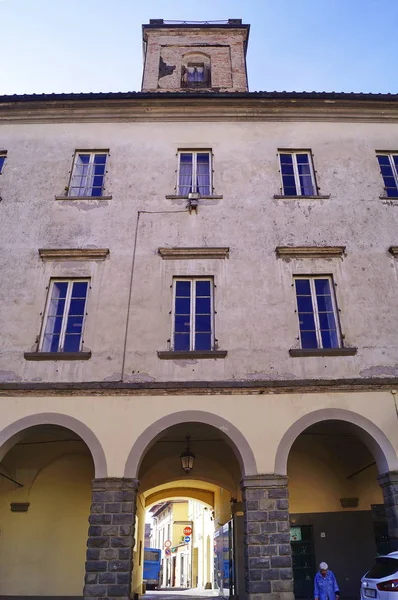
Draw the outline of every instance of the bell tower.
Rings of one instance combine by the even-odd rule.
[[[184,92],[189,93],[201,91],[206,92],[248,92],[246,65],[246,53],[250,26],[243,24],[241,19],[230,19],[226,21],[208,22],[189,22],[167,21],[152,18],[148,24],[143,25],[144,65],[142,92]]]

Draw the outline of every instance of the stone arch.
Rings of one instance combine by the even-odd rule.
[[[96,478],[107,478],[107,466],[105,454],[101,444],[96,436],[85,424],[71,416],[57,413],[41,413],[24,417],[12,423],[0,431],[0,462],[11,448],[23,437],[23,432],[27,429],[35,426],[49,424],[64,427],[74,432],[85,442],[91,453],[94,464]]]
[[[162,501],[169,499],[176,499],[180,498],[197,500],[205,504],[210,508],[214,508],[214,492],[210,490],[201,489],[185,487],[177,487],[173,488],[166,488],[162,490],[159,490],[148,495],[145,500],[145,507],[146,509]]]
[[[353,425],[356,433],[369,449],[373,456],[378,468],[379,474],[385,473],[389,471],[394,471],[398,469],[398,458],[393,446],[381,429],[368,419],[354,412],[348,410],[336,408],[322,409],[306,414],[291,425],[282,438],[278,446],[275,459],[275,473],[281,475],[287,475],[287,464],[289,453],[294,442],[300,434],[310,426],[323,421],[330,420],[344,421]]]
[[[225,437],[225,441],[230,445],[239,463],[242,476],[257,474],[257,468],[255,458],[252,449],[243,434],[233,425],[225,419],[215,414],[203,411],[192,410],[174,413],[164,416],[147,427],[136,440],[128,456],[125,467],[124,477],[129,478],[137,478],[138,476],[140,465],[145,454],[161,435],[163,431],[174,425],[185,423],[196,422],[209,425],[220,430]]]
[[[181,62],[181,83],[183,87],[196,87],[194,86],[205,87],[211,85],[211,56],[199,50],[191,50],[182,55]],[[194,81],[189,79],[189,72],[197,68],[201,69],[203,79],[200,81]]]

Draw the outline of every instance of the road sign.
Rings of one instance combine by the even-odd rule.
[[[166,548],[164,552],[165,552],[165,556],[170,556],[171,554],[171,550],[170,548]]]
[[[185,536],[190,536],[192,533],[192,528],[188,526],[183,529],[183,532]]]
[[[184,541],[185,543],[189,543],[191,541],[191,537],[189,536],[185,536]]]
[[[173,543],[169,540],[165,541],[164,544],[165,548],[170,548],[172,544]]]

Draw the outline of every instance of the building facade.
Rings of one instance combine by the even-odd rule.
[[[241,598],[283,600],[311,595],[311,581],[319,561],[326,560],[341,581],[342,595],[353,596],[376,553],[398,548],[398,391],[397,294],[398,103],[396,95],[248,92],[245,60],[249,27],[234,19],[218,24],[170,24],[158,19],[143,27],[145,57],[142,92],[0,97],[1,328],[0,387],[0,596],[125,598],[142,590],[142,558],[146,507],[178,497],[200,500],[213,509],[216,528],[231,522],[234,552],[228,593]],[[190,473],[182,471],[180,458],[188,435],[195,460]]]

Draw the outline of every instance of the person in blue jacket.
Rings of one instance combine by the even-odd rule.
[[[315,576],[314,581],[314,600],[339,600],[340,593],[338,584],[335,576],[332,571],[329,570],[327,563],[321,562],[319,566],[319,570]]]

